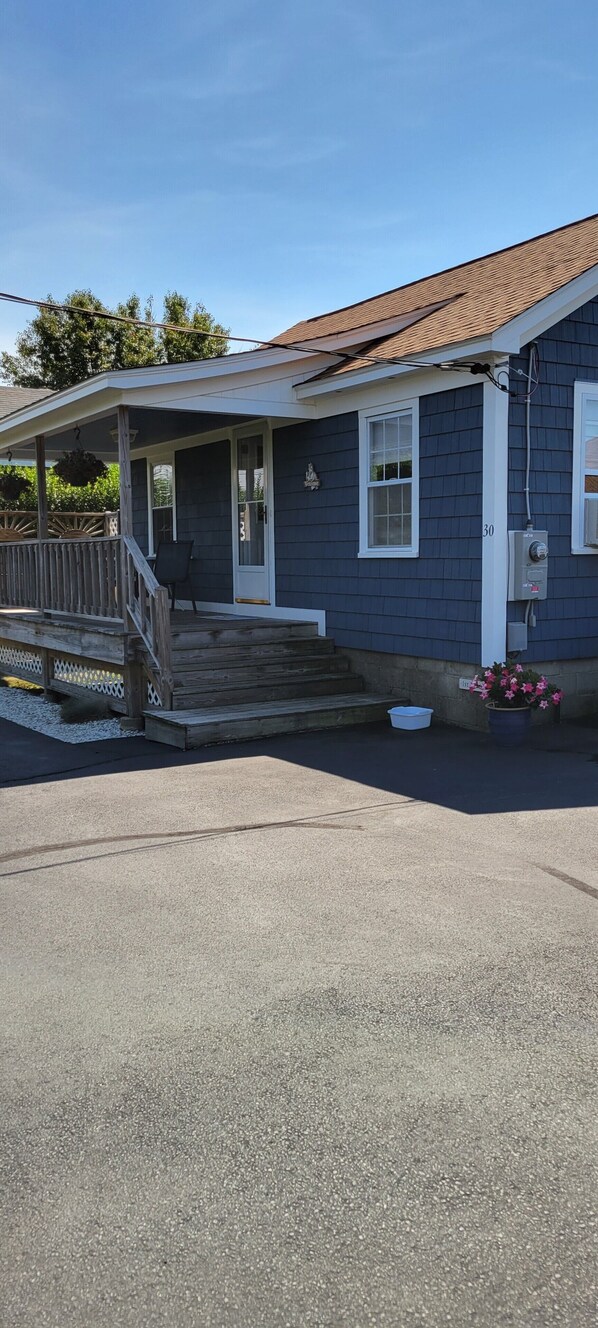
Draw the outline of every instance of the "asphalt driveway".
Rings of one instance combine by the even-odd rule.
[[[185,755],[134,739],[73,749],[4,724],[0,873],[3,1020],[6,1036],[1,1115],[4,1221],[1,1245],[1,1320],[12,1328],[188,1328],[346,1328],[460,1325],[584,1328],[595,1322],[595,1115],[598,732],[573,726],[539,735],[526,753],[498,753],[480,736],[439,730],[405,739],[381,729],[310,735]]]

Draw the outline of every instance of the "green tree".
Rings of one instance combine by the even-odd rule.
[[[162,354],[161,362],[176,363],[213,357],[225,354],[228,348],[228,330],[218,323],[202,304],[197,303],[192,307],[190,302],[178,292],[168,292],[164,299],[164,315],[162,321],[166,323],[193,328],[205,335],[194,336],[179,332],[162,330],[160,336]]]
[[[89,315],[88,309],[102,315],[113,312],[127,318],[153,320],[153,307],[151,299],[147,301],[142,314],[139,297],[134,294],[111,311],[88,290],[78,290],[67,296],[64,303],[75,308],[65,311],[41,308],[16,340],[16,354],[4,353],[0,356],[0,377],[11,384],[34,388],[45,387],[58,391],[105,371],[157,364],[191,361],[225,354],[228,349],[228,331],[199,303],[194,306],[178,292],[170,292],[165,296],[162,322],[171,322],[212,335],[197,336],[146,327],[136,327]],[[48,303],[54,302],[49,294]]]
[[[112,358],[111,367],[125,369],[152,365],[158,362],[158,348],[155,330],[150,327],[136,327],[111,322]],[[139,297],[133,293],[125,303],[118,304],[113,312],[122,317],[137,319],[143,319],[150,324],[154,317],[152,299],[148,300],[142,312]]]

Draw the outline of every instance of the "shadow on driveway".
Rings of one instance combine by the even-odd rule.
[[[471,815],[596,805],[598,798],[598,730],[590,725],[569,723],[535,729],[528,746],[512,751],[495,748],[485,734],[440,726],[412,735],[399,735],[384,724],[272,738],[256,742],[235,743],[189,752],[147,742],[140,737],[71,745],[0,720],[1,784],[8,787],[37,781],[48,782],[107,774],[203,765],[265,757],[330,774],[390,794],[433,803]]]

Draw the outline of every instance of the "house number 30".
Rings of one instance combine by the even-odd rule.
[[[483,529],[483,537],[490,537],[494,535],[495,531],[494,524],[485,523]]]

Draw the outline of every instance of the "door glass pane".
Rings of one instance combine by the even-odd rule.
[[[157,552],[158,544],[162,541],[172,541],[174,537],[173,502],[173,467],[171,463],[160,463],[152,466],[151,471],[153,548]]]
[[[598,469],[598,434],[594,436],[588,436],[586,440],[585,451],[585,464],[587,469],[592,470]]]
[[[598,396],[586,398],[585,405],[585,418],[586,426],[588,431],[595,432],[595,427],[598,426]]]
[[[172,507],[173,503],[173,487],[172,466],[169,462],[164,464],[157,464],[152,467],[152,505],[154,508],[163,507]]]
[[[263,440],[261,436],[257,435],[248,438],[238,439],[237,444],[237,498],[238,518],[239,562],[241,566],[265,566],[265,540],[264,536],[265,518],[264,495],[264,455]]]
[[[173,511],[172,507],[158,507],[153,509],[152,517],[153,519],[153,545],[154,551],[157,551],[158,545],[161,541],[171,542],[174,538],[173,529]]]

